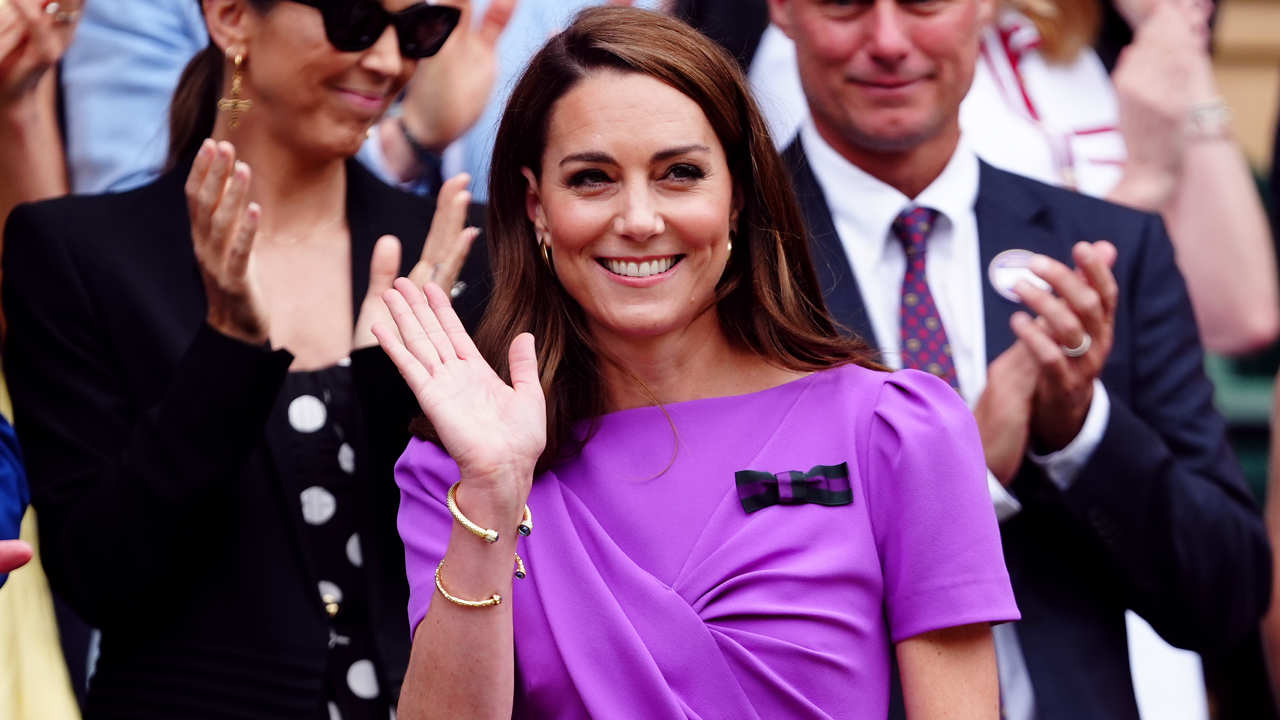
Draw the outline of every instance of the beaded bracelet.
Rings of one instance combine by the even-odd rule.
[[[499,538],[499,531],[482,527],[474,523],[461,512],[456,500],[457,490],[461,483],[457,482],[452,485],[448,491],[446,499],[448,507],[453,518],[467,530],[489,543],[495,543]],[[532,535],[533,523],[530,509],[526,503],[523,512],[522,519],[517,527],[517,533],[526,536]]]
[[[502,603],[502,596],[495,592],[489,598],[478,601],[468,600],[454,596],[447,591],[442,584],[441,573],[444,566],[443,559],[438,565],[436,569],[434,578],[436,588],[441,595],[448,601],[459,606],[471,608],[482,608],[498,606]]]

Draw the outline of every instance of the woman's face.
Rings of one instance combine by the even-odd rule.
[[[581,81],[553,105],[539,181],[528,171],[527,211],[537,233],[549,241],[554,270],[561,284],[583,309],[597,339],[657,337],[690,329],[701,316],[705,320],[696,327],[715,327],[714,313],[707,313],[729,256],[731,217],[736,214],[734,186],[721,144],[698,104],[677,90],[647,75],[600,70]]]
[[[370,127],[380,118],[413,74],[417,61],[401,58],[394,26],[389,26],[375,44],[361,52],[339,52],[326,37],[320,10],[285,0],[251,21],[247,45],[247,92],[255,105],[243,122],[269,124],[272,136],[287,143],[328,154],[353,155],[358,151]],[[383,6],[393,13],[422,0],[383,0]]]

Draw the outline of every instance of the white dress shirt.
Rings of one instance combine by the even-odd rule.
[[[905,250],[890,229],[894,220],[906,208],[921,206],[939,211],[927,244],[926,278],[949,341],[962,395],[972,408],[985,388],[987,364],[982,285],[986,274],[981,266],[975,205],[979,189],[979,160],[963,141],[942,173],[919,195],[912,199],[848,162],[822,139],[810,118],[800,125],[799,135],[814,175],[822,189],[837,233],[854,272],[884,363],[901,368],[899,325],[901,286],[906,266]],[[1067,490],[1100,441],[1109,418],[1109,398],[1103,385],[1095,380],[1093,400],[1080,434],[1065,448],[1046,456],[1027,454],[1059,488]],[[1013,720],[1030,720],[1035,717],[1034,695],[1013,624],[995,626],[1004,717]],[[1021,510],[1017,501],[988,471],[988,482],[997,516],[1003,521]]]

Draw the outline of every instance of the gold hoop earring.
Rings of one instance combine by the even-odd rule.
[[[544,239],[539,238],[538,243],[544,263],[554,276],[555,273],[550,256],[551,252],[548,244]]]
[[[253,105],[252,101],[243,97],[243,64],[245,57],[243,53],[236,53],[233,58],[234,68],[230,93],[230,97],[220,99],[217,106],[220,111],[226,111],[230,113],[229,128],[234,129],[239,127],[241,114],[250,110]]]

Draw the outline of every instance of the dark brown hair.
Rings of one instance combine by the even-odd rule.
[[[172,167],[195,154],[203,140],[212,134],[217,114],[217,104],[223,87],[225,62],[223,51],[210,40],[209,45],[194,56],[182,73],[170,106],[169,128],[170,132],[167,166]],[[279,0],[248,0],[249,4],[260,13],[266,13]]]
[[[599,417],[607,409],[600,364],[608,361],[589,334],[584,313],[543,260],[526,213],[527,182],[521,168],[540,172],[551,113],[557,101],[582,79],[599,70],[641,73],[672,86],[698,103],[722,144],[742,207],[734,233],[733,251],[717,289],[716,303],[720,324],[730,341],[785,369],[813,372],[851,362],[874,366],[866,343],[839,335],[822,302],[820,288],[810,260],[802,216],[787,173],[736,63],[726,52],[683,22],[661,14],[623,7],[600,7],[584,11],[536,55],[514,89],[498,129],[490,174],[487,238],[496,287],[476,336],[477,346],[501,377],[509,381],[508,348],[518,334],[527,330],[535,336],[542,385],[547,401],[547,447],[538,464],[539,471],[576,453],[595,427],[575,436],[574,424]]]

